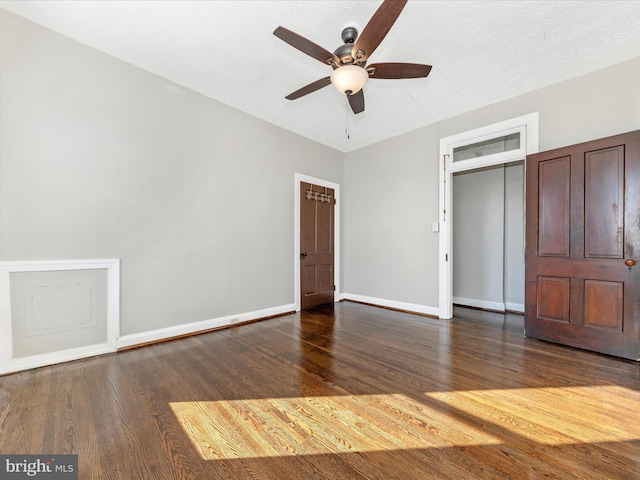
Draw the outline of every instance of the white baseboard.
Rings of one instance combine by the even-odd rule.
[[[64,350],[55,352],[24,357],[13,358],[0,370],[0,374],[7,374],[29,369],[41,367],[80,359],[110,353],[116,352],[116,348],[107,343]]]
[[[459,305],[472,307],[503,312],[505,311],[505,304],[501,302],[494,302],[476,299],[467,298],[454,296],[452,299],[453,303]]]
[[[239,324],[249,321],[295,311],[295,304],[289,304],[246,313],[230,315],[213,319],[201,321],[150,331],[127,335],[120,337],[117,342],[118,349],[130,347],[196,333],[221,327]]]
[[[459,297],[453,297],[453,303],[459,305],[472,307],[503,312],[508,310],[514,312],[523,313],[525,312],[525,308],[524,304],[513,303],[507,302],[503,303],[497,302],[491,302],[482,300]]]
[[[525,313],[525,308],[524,304],[513,303],[505,302],[505,306],[506,310],[507,310],[520,313]]]
[[[365,296],[355,294],[343,293],[339,298],[346,300],[352,300],[358,302],[366,303],[379,306],[423,314],[438,317],[440,308],[411,303],[402,302],[391,300]]]

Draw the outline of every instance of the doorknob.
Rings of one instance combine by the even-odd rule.
[[[625,261],[625,265],[626,265],[630,268],[636,265],[636,261],[633,259],[628,259]]]
[[[303,259],[308,255],[306,254],[308,253],[304,252],[300,254],[300,258]]]

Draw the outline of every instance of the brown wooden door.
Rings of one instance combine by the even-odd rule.
[[[333,189],[301,182],[300,187],[300,210],[301,214],[300,225],[300,263],[301,309],[308,309],[320,305],[334,302],[334,215],[335,195]]]
[[[640,260],[640,131],[638,131],[528,156],[526,168],[526,307],[525,328],[527,336],[635,360],[640,358],[640,266],[626,266]]]

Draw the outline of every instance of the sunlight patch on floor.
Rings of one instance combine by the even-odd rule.
[[[624,398],[629,409],[640,410],[640,392],[622,387],[607,385],[601,386],[481,390],[425,393],[425,403],[400,394],[375,395],[277,398],[246,400],[178,402],[170,403],[171,408],[201,457],[206,460],[273,457],[396,450],[491,445],[505,443],[518,437],[543,445],[636,441],[640,439],[640,426],[626,421],[624,413],[617,410],[608,401],[613,398]]]
[[[274,398],[250,400],[180,402],[170,403],[171,408],[202,458],[208,460],[363,452],[391,450],[483,445],[500,443],[496,437],[455,419],[448,414],[400,394],[380,395]]]
[[[507,430],[534,442],[546,445],[632,441],[640,439],[640,425],[628,421],[624,413],[610,403],[611,399],[624,399],[628,409],[634,411],[640,410],[640,392],[619,386],[606,385],[602,386],[507,389],[425,393],[427,397],[469,414],[481,421],[498,428],[487,428],[490,433],[499,434],[498,429]]]

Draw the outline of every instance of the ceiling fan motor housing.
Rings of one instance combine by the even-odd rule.
[[[358,35],[358,30],[354,27],[346,27],[342,30],[341,37],[344,43],[333,52],[340,60],[341,65],[353,63],[353,59],[351,55],[354,43]]]

